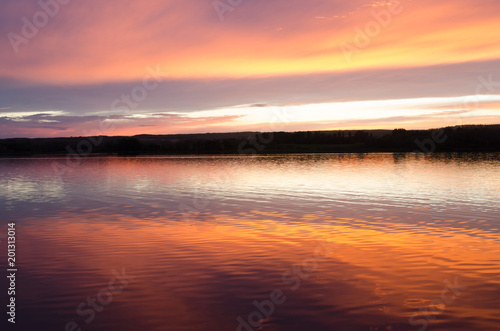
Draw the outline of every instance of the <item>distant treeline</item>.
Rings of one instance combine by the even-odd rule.
[[[54,138],[38,138],[34,139],[22,138],[0,139],[0,156],[55,155],[67,154],[94,155],[102,154],[121,155],[158,155],[181,154],[232,154],[342,152],[464,152],[500,152],[500,125],[467,125],[431,130],[407,130],[403,129],[387,130],[357,130],[290,132],[270,132],[266,133],[254,132],[169,135],[139,135],[131,137],[113,136]]]

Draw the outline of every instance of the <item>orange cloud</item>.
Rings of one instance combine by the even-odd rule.
[[[499,23],[495,15],[497,4],[489,3],[464,10],[466,2],[401,1],[401,13],[391,15],[390,23],[370,39],[370,44],[354,56],[352,63],[347,63],[339,46],[342,42],[353,43],[358,28],[364,31],[367,23],[375,21],[373,14],[389,8],[389,3],[375,2],[353,4],[354,13],[341,20],[322,20],[316,18],[320,13],[302,4],[294,3],[285,11],[276,4],[249,3],[233,12],[231,18],[220,23],[210,3],[181,3],[174,1],[152,1],[147,4],[131,2],[126,6],[113,2],[76,2],[66,5],[38,35],[20,48],[20,55],[16,57],[14,52],[4,52],[0,57],[3,63],[14,64],[1,67],[0,75],[30,80],[74,83],[139,79],[144,75],[144,67],[158,64],[173,77],[225,77],[262,76],[404,66],[420,66],[441,63],[452,63],[499,58],[500,44],[493,42],[500,37]],[[332,5],[320,1],[318,7],[333,14],[343,14],[330,9]],[[19,32],[21,23],[9,25],[11,31]],[[26,12],[27,17],[37,8],[28,8]],[[255,16],[257,8],[262,9],[259,17]]]

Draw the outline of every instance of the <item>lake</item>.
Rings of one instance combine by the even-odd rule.
[[[16,330],[367,330],[500,330],[500,154],[389,154],[307,154],[303,155],[144,157],[92,157],[68,165],[66,158],[0,159],[1,259],[7,261],[7,223],[16,223]],[[5,305],[8,282],[3,276],[0,283]]]

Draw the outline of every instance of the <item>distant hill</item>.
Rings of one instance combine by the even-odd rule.
[[[0,156],[22,156],[79,154],[87,156],[96,155],[168,155],[191,154],[244,154],[267,153],[317,153],[342,152],[500,152],[500,125],[468,125],[429,130],[407,130],[403,129],[387,130],[349,130],[282,132],[249,132],[159,135],[138,135],[130,137],[118,136],[77,137],[61,138],[22,138],[0,139]]]

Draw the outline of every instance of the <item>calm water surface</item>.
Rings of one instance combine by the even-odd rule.
[[[500,330],[500,155],[334,154],[320,155],[100,158],[87,158],[67,172],[58,175],[53,166],[67,162],[64,158],[0,159],[1,259],[6,262],[5,235],[8,222],[17,222],[17,301],[16,330],[378,330]],[[5,304],[7,281],[2,277],[0,284]]]

